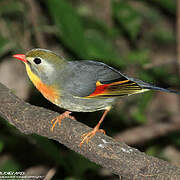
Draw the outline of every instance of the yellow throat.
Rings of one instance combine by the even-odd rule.
[[[57,86],[53,85],[52,86],[44,84],[40,79],[35,73],[33,73],[31,69],[27,63],[25,63],[27,73],[30,79],[38,90],[43,94],[43,96],[53,103],[56,104],[58,104],[60,92],[58,91]]]

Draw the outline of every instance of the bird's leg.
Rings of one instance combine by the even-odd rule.
[[[65,111],[65,112],[55,118],[51,120],[52,128],[51,126],[51,131],[53,131],[56,124],[57,124],[58,122],[59,126],[61,126],[61,120],[65,118],[69,118],[75,120],[75,118],[69,114],[71,114],[71,112],[69,111]]]
[[[97,132],[101,132],[105,134],[105,131],[103,129],[99,129],[99,128],[105,117],[110,110],[110,108],[109,108],[105,110],[100,120],[97,125],[93,128],[93,130],[89,132],[84,134],[81,136],[82,140],[80,144],[79,143],[80,148],[85,141],[86,141],[87,144],[88,142]]]

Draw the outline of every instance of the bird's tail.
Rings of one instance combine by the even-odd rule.
[[[137,79],[133,79],[142,89],[147,90],[154,90],[161,91],[169,93],[173,93],[178,94],[180,95],[180,91],[179,91],[172,89],[168,89],[156,86],[149,83],[147,83],[143,81]]]
[[[150,85],[146,87],[143,87],[144,90],[144,88],[147,89],[152,90],[156,90],[165,92],[170,93],[180,94],[180,91],[179,91],[172,89],[168,89],[156,86]]]

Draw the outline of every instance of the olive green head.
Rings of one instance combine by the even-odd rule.
[[[44,49],[32,49],[25,54],[25,59],[27,60],[23,62],[25,62],[27,72],[29,76],[30,74],[28,71],[32,71],[32,73],[33,73],[41,79],[41,81],[48,83],[47,84],[52,83],[49,81],[52,81],[56,73],[62,69],[65,63],[65,60],[60,56],[51,51]]]
[[[27,60],[30,62],[33,60],[38,58],[42,60],[43,61],[46,61],[47,63],[54,64],[62,64],[64,61],[64,59],[55,53],[49,50],[43,49],[39,49],[40,48],[36,49],[33,49],[29,51],[25,54]],[[42,63],[44,62],[40,62]]]

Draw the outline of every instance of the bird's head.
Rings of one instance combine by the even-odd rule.
[[[65,60],[51,51],[43,49],[33,49],[24,54],[19,54],[13,55],[13,57],[22,61],[25,63],[27,73],[30,79],[39,91],[49,100],[55,104],[58,104],[58,100],[60,96],[60,85],[58,77],[58,72],[60,72],[65,64]]]
[[[48,50],[42,49],[33,49],[24,54],[19,54],[13,55],[13,57],[20,60],[24,62],[26,67],[27,73],[32,82],[36,85],[37,81],[41,80],[43,82],[47,84],[51,84],[51,82],[56,73],[57,70],[62,68],[65,62],[64,59],[53,52]]]

